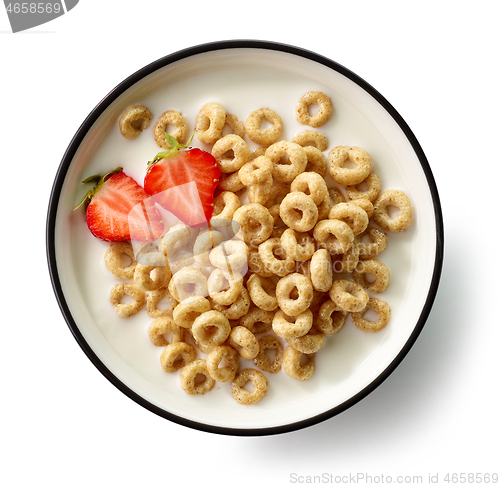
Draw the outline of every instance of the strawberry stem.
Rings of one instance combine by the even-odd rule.
[[[98,175],[94,175],[87,178],[81,182],[85,184],[90,183],[94,183],[96,186],[92,189],[88,191],[85,195],[83,199],[72,211],[72,212],[83,206],[87,207],[93,197],[102,185],[106,181],[113,175],[123,170],[123,167],[119,167],[111,171],[110,171],[102,176]]]
[[[190,137],[186,144],[182,144],[177,141],[173,136],[165,132],[164,135],[166,141],[171,148],[165,151],[160,152],[155,156],[153,160],[148,161],[147,168],[148,169],[154,164],[160,160],[165,159],[171,157],[175,155],[183,149],[189,149],[191,143],[194,136],[194,132]]]

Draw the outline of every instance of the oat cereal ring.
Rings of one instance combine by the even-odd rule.
[[[294,271],[295,266],[295,262],[293,258],[287,255],[282,246],[280,238],[274,237],[275,238],[270,238],[259,245],[259,256],[266,268],[274,274],[280,276],[284,276]]]
[[[363,260],[371,259],[380,254],[386,249],[387,245],[387,237],[385,233],[377,229],[373,228],[369,228],[364,234],[360,236],[360,241],[358,245],[359,249],[359,258]],[[370,243],[364,243],[364,236],[368,236],[371,241]]]
[[[212,230],[209,230],[202,232],[197,236],[195,241],[193,245],[193,257],[194,261],[201,266],[208,267],[211,265],[209,258],[209,254],[212,249],[224,241],[224,237],[222,233],[218,231]]]
[[[372,259],[368,260],[363,260],[359,262],[352,275],[354,281],[368,291],[374,293],[380,293],[386,290],[390,282],[390,272],[388,267],[381,261],[377,259]],[[368,280],[366,274],[373,276],[375,280]]]
[[[313,297],[313,287],[311,281],[306,277],[298,273],[293,273],[281,278],[278,282],[276,288],[276,295],[280,309],[289,316],[296,316],[308,309]],[[296,298],[292,297],[292,291],[296,290],[298,295]]]
[[[284,198],[290,191],[290,183],[286,183],[278,181],[274,181],[271,189],[269,195],[268,199],[265,206],[269,208],[277,204],[281,203]]]
[[[168,259],[173,259],[175,255],[187,246],[191,242],[192,235],[188,227],[183,222],[170,227],[168,231],[162,236],[161,240],[160,249]]]
[[[284,352],[283,346],[277,337],[270,335],[262,336],[258,341],[259,345],[259,354],[253,359],[255,366],[262,370],[272,373],[276,373],[281,370]],[[275,354],[272,362],[266,353],[266,350],[274,350]]]
[[[193,336],[197,342],[207,346],[218,346],[225,342],[231,331],[231,327],[227,318],[221,313],[215,310],[211,310],[203,313],[194,320],[191,330]]]
[[[329,152],[328,158],[329,162],[329,172],[334,181],[345,186],[351,186],[359,184],[368,177],[371,171],[372,163],[370,155],[362,149],[357,147],[337,146]],[[354,164],[355,168],[344,167],[347,161]]]
[[[243,359],[252,359],[256,357],[259,351],[259,344],[254,334],[247,328],[243,326],[238,325],[231,329],[228,339],[228,344],[236,350]]]
[[[218,382],[229,382],[234,379],[239,368],[239,355],[233,348],[227,345],[222,345],[214,348],[209,352],[206,358],[206,364],[211,377]],[[220,366],[224,360],[225,365]]]
[[[169,290],[174,298],[175,299],[180,302],[191,296],[204,296],[202,297],[208,296],[207,279],[200,270],[192,267],[183,267],[172,276],[169,285]]]
[[[210,375],[205,360],[201,359],[195,359],[183,367],[180,371],[181,386],[184,391],[189,394],[204,394],[212,390],[215,385],[215,380]],[[198,379],[199,375],[205,376],[204,377],[203,381],[199,382]]]
[[[138,263],[135,268],[134,275],[134,282],[136,286],[144,291],[151,291],[162,288],[167,286],[171,277],[171,271],[169,265],[157,266],[145,266]]]
[[[346,200],[345,197],[341,191],[337,188],[329,188],[329,195],[332,201],[333,201],[333,205],[344,202],[345,204]]]
[[[330,299],[341,309],[348,312],[360,312],[366,307],[369,297],[365,290],[361,286],[350,280],[342,279],[334,281],[334,282],[329,292]]]
[[[289,227],[299,232],[306,232],[314,228],[318,219],[318,208],[311,197],[301,192],[290,192],[283,200],[280,205],[280,216],[283,222]]]
[[[288,376],[293,379],[302,381],[309,380],[314,375],[315,369],[314,359],[315,355],[313,354],[305,354],[307,361],[301,364],[302,353],[291,346],[288,346],[285,351],[283,357],[283,368]]]
[[[289,316],[281,310],[278,310],[275,314],[272,323],[272,328],[276,335],[282,338],[287,339],[302,336],[308,333],[313,324],[313,315],[311,310],[307,309],[296,316]]]
[[[329,197],[326,197],[318,206],[317,204],[318,212],[318,221],[321,221],[325,219],[328,219],[329,213],[332,207],[331,202]]]
[[[271,159],[264,155],[255,158],[244,164],[239,170],[239,176],[241,181],[247,186],[251,186],[257,184],[266,182],[269,177],[272,173],[273,165]]]
[[[212,154],[216,160],[220,170],[224,173],[233,173],[240,170],[243,165],[248,162],[250,155],[250,149],[248,145],[240,136],[233,134],[229,134],[216,141],[212,149]]]
[[[105,253],[105,264],[108,270],[110,270],[114,275],[120,279],[132,279],[134,275],[135,267],[137,263],[135,258],[133,249],[130,242],[112,242]],[[123,262],[128,258],[129,262],[125,264]]]
[[[272,174],[274,178],[285,183],[290,182],[301,173],[304,172],[307,165],[307,156],[303,147],[291,141],[282,140],[271,145],[266,151],[266,156],[271,159],[273,166]]]
[[[350,203],[338,203],[332,207],[329,213],[329,220],[340,220],[346,222],[351,228],[355,236],[364,232],[368,226],[369,220],[367,213],[363,209],[363,208],[353,203],[349,202]]]
[[[268,108],[262,108],[252,112],[246,120],[245,125],[246,132],[249,138],[255,143],[266,146],[270,145],[277,141],[281,135],[283,126],[282,120],[276,112]],[[265,130],[260,129],[262,123],[264,119],[273,125]]]
[[[366,198],[357,198],[359,199],[352,200],[351,203],[360,207],[366,212],[369,219],[373,216],[374,208],[372,203]]]
[[[240,274],[236,273],[229,274],[224,272],[220,269],[216,267],[211,273],[207,281],[207,286],[209,294],[213,301],[222,305],[230,305],[235,301],[241,293],[241,290],[243,286],[243,278]]]
[[[249,267],[253,272],[261,277],[269,277],[274,276],[274,273],[268,270],[262,261],[258,249],[258,245],[250,244],[249,247],[249,252],[248,263]]]
[[[271,174],[268,174],[264,182],[253,185],[249,187],[248,192],[248,198],[251,203],[257,203],[263,205],[267,203],[269,197],[270,191],[273,185],[273,179]]]
[[[212,227],[216,227],[225,226],[225,222],[219,220],[232,220],[234,213],[241,205],[240,201],[237,195],[232,192],[227,191],[223,191],[216,196],[214,200],[214,208],[212,216],[211,223]]]
[[[324,249],[318,249],[313,255],[311,259],[310,268],[311,281],[315,290],[323,292],[328,292],[333,283],[333,269],[330,255],[328,251]]]
[[[192,296],[185,299],[174,308],[173,313],[173,320],[179,327],[186,328],[191,328],[194,321],[202,314],[211,310],[211,304],[204,296]]]
[[[328,146],[328,138],[323,134],[317,131],[310,130],[306,130],[296,135],[292,141],[304,147],[312,147],[316,149],[321,153],[327,150]],[[326,163],[325,168],[326,170]]]
[[[183,144],[186,143],[188,136],[188,128],[186,120],[181,113],[175,110],[170,110],[165,112],[160,116],[153,129],[153,135],[158,146],[165,149],[171,149],[171,147],[166,140],[164,135],[167,130],[168,125],[172,125],[175,126],[175,131],[171,134],[179,143]]]
[[[315,128],[322,126],[329,120],[333,110],[330,98],[322,92],[315,92],[311,91],[302,96],[296,107],[296,120],[303,125],[308,125]],[[310,114],[309,109],[310,105],[317,105],[319,108],[318,112],[313,115]]]
[[[214,144],[221,136],[223,128],[226,122],[226,112],[223,106],[218,103],[210,102],[202,106],[196,118],[195,131],[198,139],[202,142],[208,144]]]
[[[152,113],[145,107],[141,105],[135,105],[127,108],[121,116],[118,123],[120,132],[126,139],[136,139],[143,131],[149,127],[153,117]]]
[[[242,206],[235,211],[232,219],[240,226],[238,234],[248,244],[259,244],[269,238],[270,235],[273,229],[274,220],[266,207],[257,203],[252,203]]]
[[[311,197],[317,206],[323,201],[329,197],[327,187],[324,178],[317,173],[313,172],[303,172],[294,179],[291,184],[291,192],[301,192]]]
[[[189,363],[196,359],[196,349],[190,344],[183,342],[169,343],[162,352],[160,356],[160,362],[164,371],[168,373],[172,373],[182,368]]]
[[[257,274],[252,274],[249,278],[246,284],[252,302],[259,308],[266,311],[273,311],[279,306],[276,298],[276,287],[272,280],[268,279]]]
[[[252,307],[246,315],[242,316],[238,321],[238,325],[244,327],[248,329],[255,335],[269,331],[272,327],[272,322],[274,315],[274,311],[266,311],[262,309],[257,307]]]
[[[302,353],[306,354],[310,354],[315,353],[324,345],[326,337],[324,333],[320,331],[317,327],[313,325],[307,334],[298,337],[290,338],[286,339],[289,345]]]
[[[320,150],[315,147],[309,146],[303,147],[306,154],[307,160],[307,164],[304,172],[314,172],[318,174],[323,177],[325,176],[327,168],[327,162],[326,157]]]
[[[248,291],[243,287],[240,295],[234,303],[229,306],[220,305],[216,303],[213,304],[213,309],[219,311],[229,320],[237,320],[246,314],[247,314],[250,308],[251,302]]]
[[[361,190],[357,188],[358,185],[351,186],[347,186],[346,190],[347,194],[351,200],[355,200],[360,198],[364,198],[368,199],[372,203],[376,200],[379,195],[381,188],[381,182],[379,177],[376,173],[372,172],[359,184],[362,185],[366,185],[366,189]]]
[[[389,305],[385,301],[374,298],[370,298],[365,309],[359,312],[351,313],[352,320],[355,326],[364,331],[369,332],[377,332],[386,326],[389,321],[391,312]],[[370,320],[364,317],[365,313],[370,310],[376,313],[378,316],[376,320]]]
[[[225,125],[229,126],[235,135],[237,135],[242,138],[244,138],[246,132],[245,129],[244,123],[241,121],[234,115],[226,113],[225,121]]]
[[[240,181],[238,171],[232,173],[226,174],[222,173],[219,180],[218,187],[219,188],[224,191],[230,191],[234,193],[241,190],[245,188],[245,185]]]
[[[374,203],[374,211],[373,220],[386,231],[395,232],[402,232],[408,229],[412,223],[412,207],[409,199],[404,192],[397,190],[387,190],[380,195]],[[396,207],[399,211],[397,215],[393,217],[389,214],[388,209],[390,207]]]
[[[330,298],[322,304],[314,321],[314,324],[318,330],[326,335],[331,335],[339,332],[343,328],[348,312],[340,309]]]
[[[285,251],[286,255],[299,262],[304,262],[310,259],[314,253],[315,248],[313,238],[307,233],[298,232],[288,227],[282,234],[280,238],[281,244]]]
[[[314,229],[314,237],[317,242],[331,253],[340,254],[347,252],[352,245],[354,240],[354,233],[347,223],[339,220],[333,220],[328,219],[318,222]]]
[[[183,329],[176,325],[173,319],[169,317],[156,318],[149,326],[148,333],[151,342],[156,346],[165,346],[171,343],[175,343],[184,341],[184,329]],[[171,334],[170,340],[167,340],[164,335]]]
[[[268,386],[268,382],[263,373],[255,369],[247,368],[248,369],[243,369],[231,383],[231,393],[234,399],[239,403],[243,405],[251,405],[260,402],[266,395]],[[250,392],[242,387],[249,381],[252,383],[254,390]]]
[[[140,289],[132,283],[127,283],[125,284],[120,284],[116,285],[111,289],[110,296],[110,301],[115,307],[115,311],[120,317],[125,318],[132,316],[142,309],[146,300],[146,295],[144,291]],[[121,299],[126,295],[133,299],[133,303],[121,304]]]
[[[209,259],[212,265],[230,274],[238,272],[245,275],[248,262],[248,248],[244,241],[238,240],[230,240],[228,241],[222,242],[213,249],[209,254]]]
[[[177,302],[169,292],[168,287],[164,287],[147,293],[146,302],[146,309],[149,317],[154,318],[168,317],[172,317],[172,310],[177,306]],[[158,308],[159,303],[166,299],[166,305],[164,309]]]
[[[355,269],[358,264],[359,260],[359,238],[360,237],[356,236],[353,243],[347,252],[343,253],[341,259],[341,266],[342,264],[341,272],[352,273]]]

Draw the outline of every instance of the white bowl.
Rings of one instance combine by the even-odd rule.
[[[197,46],[167,56],[143,68],[125,80],[100,102],[83,123],[68,147],[55,179],[48,212],[47,235],[48,259],[54,290],[64,317],[82,349],[101,372],[126,395],[151,411],[167,419],[200,430],[231,435],[267,435],[291,431],[328,419],[356,403],[377,387],[401,362],[422,330],[437,291],[443,256],[443,225],[438,193],[429,165],[420,146],[409,128],[396,111],[376,90],[349,70],[322,56],[291,46],[267,42],[242,40],[219,42]],[[103,254],[108,245],[92,236],[86,226],[83,212],[71,212],[87,189],[80,182],[88,176],[123,166],[129,174],[142,183],[147,161],[159,151],[152,137],[144,134],[134,141],[125,140],[118,131],[117,120],[127,106],[140,103],[150,107],[155,118],[168,109],[179,109],[193,124],[200,106],[209,101],[218,101],[243,121],[252,110],[267,106],[274,109],[283,117],[285,127],[282,138],[289,138],[306,128],[294,120],[294,108],[299,98],[309,90],[322,91],[332,97],[334,115],[320,130],[329,136],[329,149],[337,145],[354,145],[362,147],[370,153],[384,189],[401,189],[410,197],[414,210],[414,224],[407,232],[388,235],[388,249],[379,257],[391,268],[391,285],[382,295],[392,308],[391,321],[385,329],[373,335],[361,332],[348,322],[339,334],[327,337],[325,346],[317,353],[315,376],[307,382],[293,381],[283,372],[268,375],[269,391],[264,400],[254,406],[243,406],[232,400],[228,384],[219,384],[208,394],[198,397],[187,395],[179,386],[179,374],[166,374],[159,365],[160,348],[150,344],[146,330],[151,320],[144,311],[127,320],[118,318],[108,300],[109,290],[117,281],[104,267]]]

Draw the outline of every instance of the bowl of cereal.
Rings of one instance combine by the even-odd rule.
[[[300,429],[331,418],[355,404],[381,384],[405,357],[424,326],[437,292],[443,257],[443,225],[438,193],[428,162],[412,131],[388,101],[355,73],[322,56],[293,46],[261,41],[220,41],[179,51],[151,63],[124,80],[93,109],[72,139],[56,174],[46,223],[48,263],[55,295],[68,326],[90,361],[126,396],[165,419],[202,431],[234,435],[271,435]],[[119,213],[126,216],[128,234],[109,223]]]

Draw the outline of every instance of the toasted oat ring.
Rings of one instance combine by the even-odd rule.
[[[145,266],[138,263],[135,268],[134,275],[134,282],[136,286],[144,291],[151,291],[162,288],[167,286],[171,277],[171,271],[169,265],[157,266]]]
[[[218,231],[212,230],[208,230],[200,233],[197,237],[193,245],[193,258],[195,262],[202,266],[207,267],[211,265],[209,258],[209,254],[212,249],[224,241],[224,237],[222,233]]]
[[[352,245],[354,238],[354,233],[347,223],[343,221],[326,219],[319,222],[317,224],[314,228],[314,237],[317,242],[331,253],[340,254],[347,252]]]
[[[112,242],[105,253],[105,264],[108,270],[110,270],[114,275],[120,279],[132,279],[134,275],[135,267],[137,263],[134,254],[132,246],[130,242]],[[127,256],[130,260],[126,267],[123,267],[122,260],[122,256]]]
[[[276,287],[272,281],[257,274],[252,274],[249,278],[246,284],[250,297],[254,304],[259,308],[266,311],[273,311],[279,306],[276,297]]]
[[[362,149],[357,147],[337,146],[329,152],[328,158],[329,164],[329,171],[332,178],[338,183],[347,186],[351,186],[359,184],[368,177],[371,171],[372,163],[370,155]],[[343,167],[348,160],[356,166],[353,168]]]
[[[372,203],[366,198],[359,198],[351,201],[351,203],[360,207],[366,212],[369,219],[373,216],[374,208]]]
[[[209,352],[206,358],[206,364],[211,377],[218,382],[229,382],[234,379],[239,368],[239,356],[236,350],[227,345],[222,345],[214,348]],[[220,364],[224,359],[225,365],[221,367]]]
[[[385,230],[392,232],[402,232],[408,229],[412,223],[412,207],[409,199],[403,191],[395,190],[387,190],[380,195],[374,203],[374,209],[373,220],[381,227]],[[388,207],[396,207],[400,212],[393,218],[388,212]]]
[[[363,260],[371,259],[383,252],[387,246],[387,238],[386,234],[379,230],[375,228],[369,228],[361,237],[360,241],[358,245],[359,249],[359,258]],[[372,241],[369,243],[364,243],[362,239],[367,234]]]
[[[190,344],[183,342],[169,343],[162,352],[160,356],[160,362],[164,371],[168,373],[172,373],[182,368],[189,363],[196,359],[196,349]]]
[[[216,141],[212,149],[212,154],[216,160],[220,170],[224,173],[232,173],[239,170],[244,164],[248,162],[250,155],[250,149],[248,145],[240,136],[233,134],[229,134]]]
[[[268,199],[266,203],[266,207],[269,208],[277,204],[281,203],[284,198],[290,191],[290,184],[278,181],[274,181],[271,190],[270,190]]]
[[[359,260],[359,238],[360,237],[356,236],[353,243],[348,251],[343,254],[341,260],[342,267],[341,271],[343,272],[352,273],[355,269],[358,264]]]
[[[223,305],[230,305],[237,299],[241,292],[243,285],[243,277],[237,273],[226,273],[216,267],[211,273],[207,281],[207,286],[210,297],[217,303]]]
[[[368,226],[369,220],[367,213],[359,206],[350,202],[348,203],[338,203],[331,208],[328,218],[331,220],[340,220],[346,222],[351,228],[355,236],[364,232]]]
[[[184,341],[184,330],[177,325],[176,325],[173,319],[169,317],[156,318],[149,326],[148,333],[151,342],[156,346],[165,346],[171,343],[181,342]],[[165,337],[166,334],[171,334],[171,338],[169,342]]]
[[[292,141],[304,147],[312,147],[316,149],[321,153],[325,151],[328,147],[328,138],[323,134],[317,131],[310,130],[306,130],[296,135]]]
[[[268,108],[262,108],[252,112],[246,120],[245,125],[246,132],[249,138],[254,142],[261,145],[267,146],[277,141],[281,134],[283,126],[282,120],[276,112]],[[260,127],[264,119],[273,125],[267,129],[261,130]]]
[[[180,372],[181,386],[184,391],[189,394],[204,394],[212,390],[215,385],[215,380],[211,377],[205,360],[201,359],[195,359],[183,367]],[[200,374],[206,378],[201,382],[197,382],[197,376]]]
[[[301,364],[302,353],[291,346],[288,346],[284,352],[283,361],[283,368],[288,376],[294,379],[303,381],[308,380],[314,375],[315,369],[314,359],[315,355],[313,354],[305,354],[308,362]]]
[[[263,373],[255,369],[246,368],[242,370],[231,383],[231,393],[234,399],[239,403],[243,405],[249,405],[258,403],[264,398],[267,392],[268,382]],[[254,391],[250,392],[244,389],[243,387],[249,380],[254,387]]]
[[[326,249],[319,249],[312,255],[310,266],[311,281],[315,290],[323,292],[328,292],[333,283],[333,269],[330,254]]]
[[[275,314],[272,323],[272,327],[275,334],[282,338],[287,339],[302,336],[308,333],[313,324],[313,315],[310,309],[306,309],[305,311],[295,316],[289,316],[281,310],[278,310]]]
[[[280,238],[281,244],[287,255],[296,261],[304,262],[310,259],[314,253],[315,248],[313,238],[307,233],[297,232],[289,227],[282,234]]]
[[[195,131],[198,138],[201,142],[208,144],[214,144],[221,136],[223,128],[226,122],[226,112],[223,106],[218,103],[210,102],[202,106],[196,118]]]
[[[259,255],[261,260],[267,269],[276,275],[281,276],[285,276],[294,270],[295,266],[295,262],[293,258],[287,255],[282,246],[280,238],[274,237],[275,238],[270,238],[259,245]]]
[[[222,242],[213,249],[209,254],[209,260],[213,266],[221,269],[229,274],[238,272],[243,275],[246,273],[248,262],[248,248],[244,241],[238,240],[230,240],[228,241]]]
[[[298,337],[290,338],[286,339],[289,345],[301,352],[306,354],[310,354],[315,353],[324,345],[325,339],[325,334],[313,325],[308,332],[304,335]]]
[[[270,335],[265,335],[258,340],[259,344],[259,354],[253,359],[255,366],[262,370],[272,373],[276,373],[281,370],[284,351],[283,347],[280,341],[277,337]],[[275,355],[272,361],[270,359],[266,354],[266,350],[275,350]]]
[[[250,244],[249,247],[249,252],[248,263],[249,267],[253,272],[261,277],[270,277],[274,275],[274,273],[268,270],[262,261],[259,254],[258,249],[258,245]]]
[[[172,259],[176,254],[188,245],[191,240],[192,235],[188,227],[184,223],[179,223],[169,228],[169,229],[161,239],[160,249],[168,259]]]
[[[183,328],[191,328],[193,323],[197,317],[206,312],[211,310],[211,304],[205,297],[199,296],[193,296],[185,299],[174,308],[173,313],[173,319],[176,324],[177,325]]]
[[[230,191],[234,193],[243,189],[245,186],[239,178],[239,172],[237,171],[235,172],[226,174],[222,173],[219,180],[218,186],[221,190],[226,191]]]
[[[197,342],[207,346],[218,346],[225,342],[231,331],[231,327],[228,319],[221,313],[215,310],[211,310],[203,313],[194,320],[191,329],[193,336]]]
[[[348,312],[339,308],[330,298],[321,305],[314,323],[317,329],[326,335],[329,335],[337,333],[343,328]]]
[[[337,188],[329,188],[329,195],[334,206],[335,205],[344,202],[345,204],[346,200],[345,197],[341,191]]]
[[[292,192],[285,196],[280,205],[280,217],[287,226],[299,232],[307,232],[312,229],[316,225],[318,218],[318,208],[311,197],[301,192]]]
[[[132,316],[142,309],[146,300],[146,295],[144,291],[140,289],[132,283],[127,283],[125,284],[119,284],[114,286],[111,290],[110,297],[110,301],[115,307],[115,311],[120,317],[125,318]],[[121,300],[126,294],[133,299],[133,303],[121,304]]]
[[[265,155],[270,158],[273,165],[272,174],[275,179],[284,182],[290,182],[301,173],[304,172],[307,165],[307,156],[303,147],[291,141],[282,140],[273,144],[267,148]]]
[[[238,119],[235,115],[226,113],[225,121],[225,125],[227,125],[232,130],[234,134],[240,136],[238,137],[244,138],[244,137],[246,133],[244,123]]]
[[[311,281],[306,277],[298,273],[293,273],[281,278],[278,282],[276,288],[276,295],[280,309],[289,316],[296,316],[308,309],[313,297],[313,287]],[[298,297],[294,299],[291,295],[295,288],[297,291]]]
[[[220,305],[216,303],[213,304],[213,308],[218,311],[219,311],[230,320],[237,320],[246,314],[247,314],[250,308],[251,301],[248,292],[245,287],[243,287],[240,295],[235,302],[228,306]]]
[[[247,244],[259,244],[269,238],[273,229],[274,220],[266,207],[258,203],[251,203],[242,206],[235,211],[233,215],[233,220],[239,224],[239,234]]]
[[[201,272],[201,271],[193,267],[183,267],[172,276],[169,285],[169,290],[175,299],[180,302],[191,296],[208,296],[207,279]]]
[[[328,198],[328,190],[324,178],[317,173],[313,172],[303,172],[296,177],[292,182],[290,188],[292,192],[301,192],[311,197],[316,205],[320,205],[322,201]]]
[[[271,174],[268,174],[265,180],[261,183],[256,184],[249,187],[248,192],[248,198],[251,203],[257,203],[263,205],[267,203],[271,189],[273,185],[273,179]]]
[[[364,331],[369,332],[377,332],[386,326],[389,321],[391,312],[389,305],[385,301],[374,298],[370,298],[365,309],[359,312],[350,313],[352,320],[355,326]],[[379,317],[374,321],[364,318],[365,311],[373,310]]]
[[[166,149],[170,149],[171,147],[166,140],[164,135],[167,130],[168,125],[175,125],[175,130],[171,135],[180,143],[186,143],[188,136],[188,128],[187,123],[183,115],[179,112],[175,110],[170,110],[163,113],[159,118],[154,127],[153,132],[154,137],[157,144],[159,146]]]
[[[323,177],[325,176],[327,168],[327,161],[325,155],[320,150],[315,147],[309,146],[303,147],[306,154],[307,160],[307,164],[304,172],[314,172],[318,174]]]
[[[327,196],[318,206],[317,204],[318,212],[318,221],[321,221],[328,218],[329,213],[332,207],[331,202],[329,197]]]
[[[232,220],[234,213],[241,205],[240,201],[237,195],[232,192],[228,191],[223,191],[216,196],[214,200],[214,208],[212,216],[211,223],[212,227],[216,227],[225,226],[225,222],[220,220]]]
[[[346,190],[347,194],[351,200],[356,200],[361,198],[365,198],[373,203],[379,195],[381,188],[381,182],[379,177],[376,173],[372,172],[359,184],[366,184],[367,188],[366,190],[359,190],[356,185],[347,186]]]
[[[365,290],[359,285],[352,281],[344,279],[334,281],[334,282],[329,292],[330,299],[341,309],[348,312],[360,312],[366,307],[369,297]]]
[[[315,92],[311,91],[302,96],[296,107],[296,120],[303,125],[308,125],[315,128],[322,126],[329,120],[333,110],[330,98],[322,92]],[[313,115],[310,114],[309,109],[309,105],[318,105],[319,109],[317,113]]]
[[[147,293],[146,302],[146,306],[147,312],[149,317],[154,318],[168,317],[172,317],[172,311],[176,306],[177,301],[173,297],[169,292],[168,287],[164,287]],[[165,307],[165,309],[159,309],[158,306],[159,304],[165,297],[167,301],[166,303],[168,307]]]
[[[128,139],[136,139],[143,131],[149,127],[153,117],[152,113],[145,107],[141,105],[136,105],[127,108],[121,116],[118,123],[121,134]]]
[[[239,176],[242,183],[248,186],[266,182],[269,177],[272,173],[273,166],[271,160],[267,156],[263,155],[247,161],[239,170]]]
[[[228,339],[228,344],[236,350],[243,359],[252,359],[256,357],[259,351],[259,347],[258,342],[254,334],[247,328],[243,326],[238,325],[231,329]]]
[[[252,307],[246,315],[242,316],[238,321],[238,326],[243,326],[251,331],[255,335],[260,333],[264,333],[270,330],[272,326],[272,322],[274,315],[274,311],[266,311],[262,309],[257,307]]]
[[[380,293],[386,290],[390,282],[390,270],[383,262],[377,259],[371,259],[369,260],[363,260],[359,262],[352,274],[354,281],[368,291],[374,293]],[[368,274],[374,276],[375,280],[370,282],[365,275]]]

